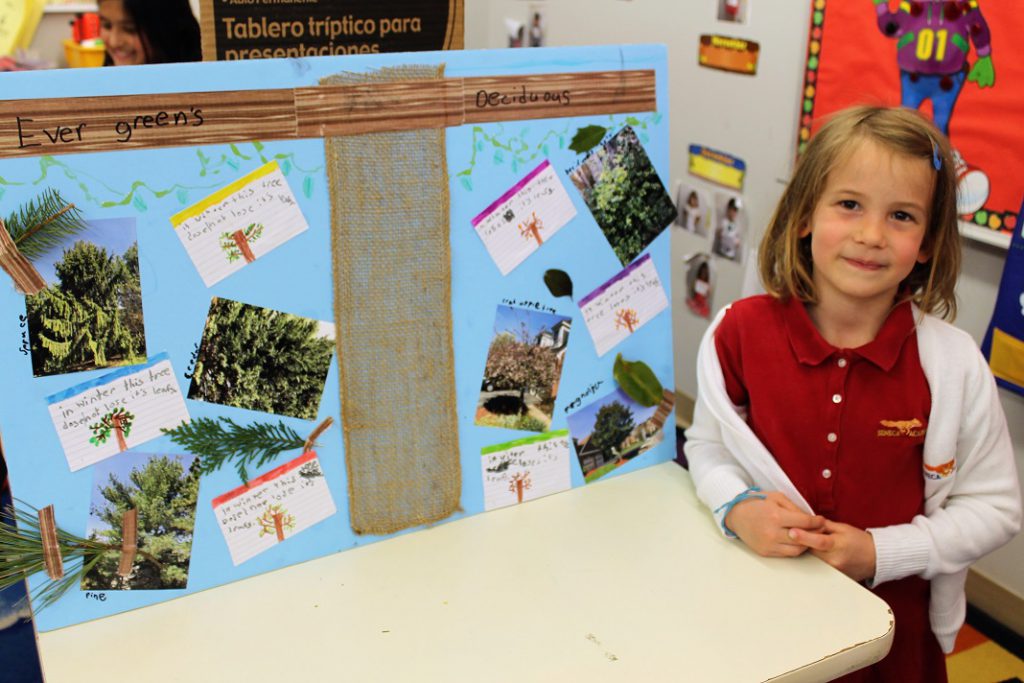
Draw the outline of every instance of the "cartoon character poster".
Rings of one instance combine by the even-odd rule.
[[[855,2],[835,0],[812,0],[812,18],[801,113],[800,150],[831,113],[859,102],[901,105],[921,111],[949,136],[957,155],[960,218],[977,227],[1009,235],[1016,226],[1021,174],[1024,170],[1024,130],[1018,123],[1024,116],[1024,100],[1018,95],[1024,72],[1024,50],[1016,33],[1022,17],[1019,4],[992,0],[863,0]]]

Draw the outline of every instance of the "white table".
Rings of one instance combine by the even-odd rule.
[[[99,681],[417,681],[471,682],[599,681],[821,681],[880,660],[890,647],[894,626],[886,603],[815,558],[773,560],[757,557],[740,544],[723,540],[695,496],[688,474],[672,462],[522,505],[479,515],[341,553],[151,607],[39,635],[43,667],[48,683]]]

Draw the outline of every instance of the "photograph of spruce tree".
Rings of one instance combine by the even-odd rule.
[[[222,298],[214,297],[211,302],[187,397],[190,399],[311,420],[316,418],[334,348],[332,324]]]
[[[571,180],[578,190],[623,266],[628,265],[669,225],[676,219],[677,212],[668,193],[658,176],[637,135],[630,126],[626,126],[614,136],[598,145],[570,175]]]
[[[539,432],[547,431],[550,426],[569,337],[571,318],[548,312],[500,305],[497,309],[492,338],[489,347],[474,423],[478,425]]]
[[[84,229],[56,242],[32,262],[48,285],[40,293],[25,297],[30,351],[34,376],[45,376],[146,362],[146,349],[135,218],[88,220]]]
[[[568,416],[567,421],[573,444],[586,482],[590,483],[621,466],[652,448],[664,439],[663,427],[673,406],[659,406],[644,407],[634,401],[620,389],[616,390]]]
[[[102,553],[91,567],[86,567],[80,584],[81,590],[128,590],[185,589],[187,584],[199,483],[198,459],[189,455],[155,455],[130,451],[94,465],[87,535],[89,539],[119,547],[124,539],[126,510],[136,510],[136,555],[131,565],[122,566],[120,552]]]

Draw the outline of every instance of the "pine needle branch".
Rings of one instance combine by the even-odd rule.
[[[306,440],[282,421],[277,424],[257,423],[243,426],[226,417],[214,418],[197,418],[172,429],[162,429],[164,433],[170,436],[172,441],[200,458],[199,471],[201,475],[214,472],[229,461],[235,461],[235,467],[244,483],[248,483],[248,467],[259,468],[284,451],[299,449],[305,446]]]
[[[6,517],[0,520],[0,591],[27,579],[35,573],[45,571],[42,534],[38,517],[39,511],[32,506],[19,500],[16,508],[12,503],[5,511]],[[65,568],[65,575],[59,580],[49,579],[32,591],[30,597],[37,613],[51,605],[83,579],[106,554],[120,555],[122,549],[119,544],[109,544],[77,536],[57,528],[58,545]],[[138,555],[160,566],[160,562],[149,553],[139,550]]]
[[[27,258],[32,260],[65,241],[67,237],[78,233],[86,227],[80,211],[75,205],[65,201],[56,190],[47,189],[36,199],[28,202],[20,208],[5,221],[9,234],[20,252]]]

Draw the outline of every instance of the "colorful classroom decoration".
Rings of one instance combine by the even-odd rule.
[[[948,135],[956,153],[958,179],[958,207],[962,220],[985,232],[1011,234],[1018,222],[1019,179],[1024,173],[1024,129],[1016,123],[1024,118],[1024,102],[1019,95],[1024,72],[1024,46],[1019,42],[1020,10],[1018,4],[988,0],[966,0],[955,2],[940,0],[881,0],[850,2],[843,0],[811,0],[812,12],[798,142],[800,151],[831,113],[857,103],[881,103],[918,109]]]
[[[981,348],[988,358],[990,366],[998,384],[1007,389],[1024,395],[1024,226],[1018,226],[1012,235],[992,319]]]
[[[464,38],[464,0],[406,0],[402,3],[342,0],[302,0],[297,2],[200,0],[200,23],[204,59],[209,61],[276,58],[294,58],[339,55],[462,49]]]
[[[667,76],[664,47],[610,46],[471,53],[458,51],[128,67],[112,70],[34,72],[7,76],[0,114],[0,253],[0,363],[4,368],[0,423],[22,529],[0,529],[30,554],[22,565],[37,601],[36,626],[44,631],[163,601],[413,530],[545,496],[674,458],[669,231],[676,212],[663,183],[668,171]],[[622,375],[644,389],[642,404],[615,390],[614,363],[618,354],[647,369]],[[26,262],[38,275],[36,294],[19,290]],[[66,225],[45,227],[65,206]]]

